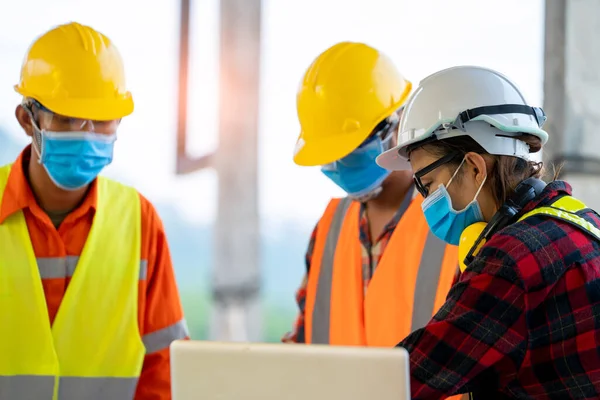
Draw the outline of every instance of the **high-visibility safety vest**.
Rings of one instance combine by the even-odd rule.
[[[445,300],[458,268],[458,248],[446,244],[432,234],[426,222],[421,208],[422,196],[407,196],[401,208],[405,210],[392,235],[374,272],[365,294],[363,280],[361,246],[359,239],[359,223],[360,203],[347,199],[332,199],[319,223],[308,279],[305,312],[305,343],[390,347],[394,346],[413,331],[426,325]]]
[[[138,193],[133,189],[104,178],[98,178],[97,208],[91,229],[74,274],[68,287],[54,322],[51,327],[41,280],[24,215],[20,211],[8,217],[0,226],[0,399],[70,400],[83,399],[133,399],[145,352],[138,326],[138,286],[141,245],[141,208]],[[0,204],[1,204],[11,166],[0,167]]]
[[[554,218],[570,224],[576,228],[588,234],[600,242],[600,229],[595,226],[580,215],[584,212],[589,211],[589,208],[581,201],[571,196],[567,195],[558,199],[548,206],[536,208],[520,217],[519,220],[520,221],[533,216],[546,216],[550,218]],[[480,396],[469,393],[468,395],[470,399],[478,399]],[[482,393],[482,400],[488,397]]]

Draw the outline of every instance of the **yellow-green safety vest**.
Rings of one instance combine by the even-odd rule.
[[[39,270],[23,213],[19,211],[8,217],[0,226],[0,399],[65,400],[133,399],[145,352],[138,325],[138,283],[140,267],[141,231],[141,207],[138,193],[133,189],[105,178],[98,178],[98,191],[96,213],[85,245],[54,322],[51,327]],[[10,171],[9,165],[0,168],[0,206]]]
[[[579,215],[580,212],[588,209],[584,203],[573,197],[567,195],[553,202],[552,205],[536,208],[520,217],[519,222],[529,217],[542,215],[561,220],[570,224],[600,241],[600,229]],[[478,399],[472,395],[474,394],[469,394],[470,399]]]

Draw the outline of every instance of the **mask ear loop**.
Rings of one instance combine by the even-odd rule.
[[[475,201],[478,197],[485,183],[487,178],[487,174],[486,174],[481,184],[474,197],[473,201]]]
[[[465,156],[452,176],[448,182],[447,186],[446,184],[446,189],[447,189],[453,180],[464,163],[466,159],[466,156]],[[486,174],[473,199],[472,202],[476,200],[478,197],[485,183],[487,178],[487,174]]]
[[[95,133],[95,126],[92,120],[83,120],[83,121],[80,127],[79,126],[79,130],[83,131],[85,127],[89,124],[89,125],[91,128],[91,132]]]
[[[446,185],[445,184],[446,189],[448,188],[457,174],[459,170],[460,170],[466,159],[466,155],[462,160],[461,162]]]
[[[23,101],[21,105],[28,114],[33,128],[34,128],[33,137],[33,141],[32,146],[37,154],[38,156],[38,163],[42,164],[42,151],[41,147],[43,147],[43,134],[36,121],[33,114],[30,103]]]

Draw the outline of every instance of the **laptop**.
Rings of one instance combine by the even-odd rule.
[[[246,399],[267,400],[271,399],[300,400],[410,400],[408,352],[401,348],[379,348],[314,345],[196,341],[174,341],[170,347],[172,388],[173,400],[239,400]]]

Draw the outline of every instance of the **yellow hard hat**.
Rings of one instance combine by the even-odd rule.
[[[487,223],[483,222],[478,222],[471,225],[464,229],[461,235],[459,242],[458,254],[459,258],[459,266],[461,273],[464,272],[467,266],[465,265],[464,261],[466,257],[471,249],[475,244],[481,233],[486,227]],[[473,254],[476,255],[484,244],[485,244],[485,240],[482,240],[478,245]]]
[[[305,74],[297,94],[297,112],[301,128],[294,155],[294,162],[299,165],[310,166],[327,164],[344,157],[358,147],[371,133],[378,124],[401,107],[410,93],[412,86],[399,72],[389,58],[379,51],[365,44],[350,42],[341,42],[321,53],[309,67]]]
[[[37,39],[30,47],[22,65],[20,81],[15,87],[16,91],[24,97],[35,99],[45,107],[54,112],[68,117],[104,121],[119,119],[132,113],[134,106],[132,95],[126,89],[123,62],[118,50],[106,36],[87,26],[72,22],[54,28]]]

